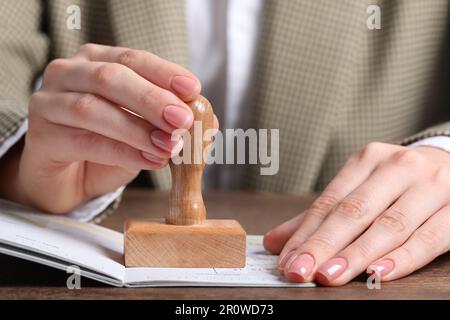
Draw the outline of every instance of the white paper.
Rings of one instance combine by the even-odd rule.
[[[35,252],[40,255],[64,261],[72,265],[76,265],[102,274],[118,280],[123,281],[125,269],[123,265],[123,234],[91,224],[80,222],[66,217],[16,212],[3,213],[3,208],[0,217],[0,242],[11,247],[17,247],[26,251]]]
[[[123,260],[123,234],[97,225],[78,221],[68,217],[31,213],[24,207],[20,209],[2,208],[0,210],[0,252],[67,271],[67,266],[74,265],[80,267],[83,276],[117,286],[145,287],[154,286],[235,286],[242,287],[246,286],[267,287],[311,287],[315,284],[297,284],[289,283],[279,276],[276,266],[277,257],[269,255],[262,249],[262,236],[248,236],[247,241],[247,264],[245,268],[239,269],[191,268],[125,268]]]

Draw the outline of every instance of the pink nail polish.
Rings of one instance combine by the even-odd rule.
[[[340,276],[346,269],[348,265],[347,261],[345,258],[339,257],[338,258],[334,258],[328,261],[324,264],[318,269],[316,277],[318,277],[320,282],[320,278],[323,277],[328,281],[330,281],[334,280]]]
[[[393,260],[389,259],[385,259],[374,263],[367,268],[367,273],[371,274],[375,271],[381,275],[382,276],[384,276],[392,272],[395,266],[395,264]]]
[[[179,94],[185,97],[190,97],[194,95],[195,94],[199,93],[200,89],[200,87],[197,81],[188,77],[184,76],[174,76],[171,82],[171,86],[173,90],[177,92]]]
[[[158,157],[152,154],[145,152],[142,151],[141,153],[144,158],[154,163],[159,164],[163,163],[167,160]]]
[[[312,272],[315,262],[313,256],[309,254],[304,253],[296,257],[294,261],[289,265],[287,276],[290,279],[297,282],[304,282],[307,278]]]
[[[153,143],[153,144],[166,151],[171,152],[176,148],[179,146],[180,140],[171,140],[171,136],[168,134],[162,131],[158,130],[153,130],[155,131],[152,131],[150,136]]]
[[[281,259],[278,266],[279,270],[282,271],[286,265],[286,264],[294,254],[295,254],[296,250],[292,250],[283,256]]]
[[[182,107],[174,105],[167,105],[163,111],[163,115],[166,121],[177,128],[188,129],[192,125],[193,117],[191,112]]]

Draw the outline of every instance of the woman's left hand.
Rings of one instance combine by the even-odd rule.
[[[337,286],[345,284],[363,272],[376,272],[384,282],[403,277],[426,265],[438,256],[450,250],[450,152],[431,147],[408,147],[379,143],[370,143],[352,156],[323,192],[305,212],[273,229],[264,236],[264,247],[273,254],[280,254],[279,269],[288,280],[296,282],[307,282],[315,280],[321,284],[329,286]]]

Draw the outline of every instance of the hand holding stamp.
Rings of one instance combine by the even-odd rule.
[[[201,192],[201,178],[205,164],[203,154],[210,144],[210,140],[204,142],[203,137],[206,130],[213,128],[213,112],[210,104],[205,98],[201,97],[199,99],[189,104],[194,114],[194,124],[189,132],[190,141],[184,141],[183,160],[181,164],[170,163],[172,178],[172,186],[169,203],[169,209],[164,223],[160,221],[140,221],[132,220],[128,221],[125,227],[125,264],[129,267],[196,267],[239,268],[245,266],[246,248],[246,233],[236,220],[206,220],[206,208],[205,208]],[[201,124],[201,134],[195,131],[197,124]]]

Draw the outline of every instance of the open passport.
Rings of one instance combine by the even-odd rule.
[[[268,254],[262,249],[262,236],[247,236],[247,263],[245,268],[238,269],[204,268],[128,268],[124,266],[123,255],[123,234],[94,224],[80,221],[71,217],[56,216],[39,213],[25,207],[12,205],[6,206],[1,205],[0,210],[0,253],[6,254],[70,272],[78,269],[80,275],[115,286],[124,287],[212,286],[261,287],[314,287],[313,283],[300,284],[288,283],[280,276],[276,267],[277,257]]]

